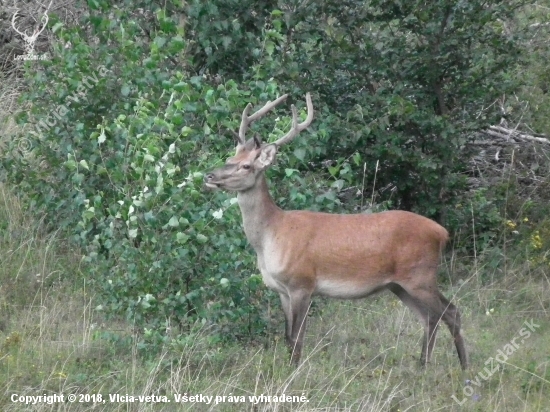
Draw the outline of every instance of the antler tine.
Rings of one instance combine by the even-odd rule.
[[[12,18],[12,26],[15,31],[20,35],[26,37],[26,32],[24,33],[18,30],[15,26],[15,21],[18,14],[18,10],[17,9]]]
[[[40,23],[41,21],[43,24],[41,29],[39,28],[36,29],[34,33],[34,37],[35,35],[36,37],[43,32],[46,27],[49,20],[48,12],[52,4],[53,0],[50,0],[50,2],[47,8],[44,13],[40,19]]]
[[[35,31],[34,35],[37,36],[43,32],[46,27],[49,20],[49,16],[46,14],[44,14],[41,18],[40,20],[43,24],[41,29],[37,28]]]
[[[275,107],[285,100],[288,96],[288,94],[285,94],[272,102],[268,102],[260,109],[250,116],[248,114],[252,108],[252,104],[248,104],[243,111],[242,116],[241,124],[239,130],[239,144],[244,145],[246,141],[246,131],[248,130],[248,126],[254,121],[264,116]]]
[[[239,144],[244,145],[246,141],[246,132],[248,128],[249,123],[248,120],[248,114],[251,108],[252,108],[252,104],[250,102],[244,109],[242,114],[242,118],[239,130],[238,138],[239,140]]]
[[[313,119],[314,111],[310,93],[308,92],[306,95],[306,102],[308,113],[306,120],[298,125],[298,117],[296,107],[292,104],[292,114],[293,118],[292,122],[292,126],[289,132],[280,138],[276,142],[272,143],[278,147],[279,147],[289,142],[293,139],[302,131],[309,127]]]

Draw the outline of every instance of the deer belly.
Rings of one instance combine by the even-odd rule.
[[[381,285],[378,282],[374,283],[366,282],[362,281],[356,282],[348,280],[334,279],[318,279],[316,285],[315,294],[335,298],[352,299],[365,297],[384,288],[385,285]]]

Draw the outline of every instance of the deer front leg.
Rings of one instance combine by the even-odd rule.
[[[291,340],[292,326],[292,315],[290,303],[290,297],[286,294],[280,291],[279,295],[280,295],[281,304],[285,317],[285,340],[286,344],[290,347],[292,346]]]
[[[291,311],[290,316],[291,320],[291,333],[289,341],[289,344],[291,352],[291,362],[297,366],[300,361],[306,325],[306,320],[311,300],[311,293],[308,291],[299,289],[290,292],[290,307]]]

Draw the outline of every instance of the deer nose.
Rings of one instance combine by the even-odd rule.
[[[207,173],[206,175],[205,173],[204,180],[205,182],[209,182],[210,181],[214,178],[214,174],[212,173]]]

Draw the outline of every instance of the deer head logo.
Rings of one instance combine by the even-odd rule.
[[[20,31],[16,26],[16,20],[18,16],[18,11],[15,12],[13,16],[11,21],[13,29],[20,35],[21,35],[25,43],[25,51],[27,56],[35,56],[34,46],[39,35],[43,32],[47,25],[49,18],[47,13],[49,9],[49,5],[48,7],[41,17],[35,29],[30,36],[26,31]],[[50,4],[51,7],[51,1]]]

